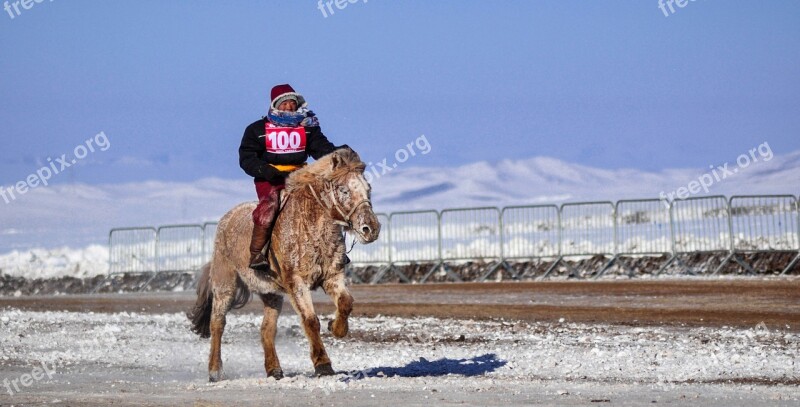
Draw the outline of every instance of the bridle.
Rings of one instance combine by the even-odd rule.
[[[346,214],[344,212],[338,204],[334,194],[333,188],[329,189],[331,201],[331,206],[327,205],[321,200],[311,184],[307,184],[307,186],[313,196],[318,203],[329,211],[333,208],[342,216],[342,220],[333,219],[333,223],[353,230],[353,224],[350,218],[360,206],[366,204],[371,207],[371,202],[369,199],[365,199],[354,205],[352,209]]]

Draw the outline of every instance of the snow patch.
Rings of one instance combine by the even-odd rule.
[[[93,277],[97,275],[108,274],[108,248],[100,245],[91,245],[81,249],[73,249],[66,247],[51,249],[40,248],[29,250],[17,250],[0,255],[0,274],[29,279],[45,279],[69,276],[79,278]]]

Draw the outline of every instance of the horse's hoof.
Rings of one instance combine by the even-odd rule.
[[[271,377],[277,380],[280,380],[285,377],[284,376],[282,369],[276,369],[268,373],[268,377]]]
[[[328,329],[335,337],[340,339],[345,337],[348,333],[349,329],[347,321],[340,323],[338,329],[337,329],[335,324],[336,320],[331,320],[328,324]]]
[[[326,363],[315,367],[315,375],[318,377],[335,375],[336,374],[332,367],[330,363]]]
[[[211,371],[213,372],[209,372],[209,382],[213,383],[221,381],[224,377],[223,376],[222,371]]]

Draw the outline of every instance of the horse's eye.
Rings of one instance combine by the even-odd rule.
[[[349,189],[345,187],[340,187],[339,190],[339,192],[346,195],[349,194]]]

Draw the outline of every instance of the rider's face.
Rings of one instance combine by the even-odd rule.
[[[296,101],[292,99],[288,99],[279,104],[278,109],[282,111],[286,111],[293,112],[297,111],[298,106]]]

